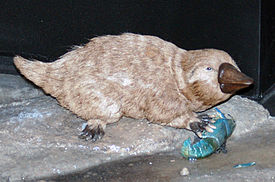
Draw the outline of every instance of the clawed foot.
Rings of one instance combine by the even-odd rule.
[[[216,127],[210,123],[214,123],[214,122],[213,118],[206,114],[201,114],[203,115],[199,115],[198,118],[201,122],[194,122],[190,123],[190,127],[193,132],[200,138],[202,137],[202,132],[206,130],[208,132],[213,132],[213,129],[216,129]]]
[[[215,122],[212,120],[214,118],[212,117],[207,114],[201,114],[200,116],[199,114],[197,118],[201,120],[202,122],[207,124]]]
[[[105,133],[103,127],[101,125],[97,125],[97,126],[92,128],[87,124],[85,128],[82,131],[79,136],[80,139],[91,140],[94,142],[95,141],[102,138],[103,137]]]

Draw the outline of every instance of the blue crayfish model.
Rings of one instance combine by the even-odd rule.
[[[230,137],[234,130],[236,125],[234,120],[231,117],[230,119],[226,118],[222,112],[216,108],[215,108],[217,112],[217,117],[213,118],[216,122],[212,124],[217,128],[211,133],[206,131],[202,132],[202,136],[200,140],[194,143],[192,143],[190,138],[184,141],[181,152],[183,156],[184,157],[190,159],[195,158],[203,158],[210,155],[220,149],[220,148],[225,146],[226,140]]]

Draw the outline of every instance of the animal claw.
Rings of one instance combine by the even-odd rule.
[[[206,131],[212,133],[214,131],[211,127],[207,126],[205,128]]]
[[[202,138],[202,132],[197,132],[196,135],[200,138]]]
[[[205,129],[206,131],[205,127],[207,126],[207,124],[200,122],[191,122],[193,123],[189,123],[191,124],[189,125],[192,131],[200,138],[202,137],[202,134],[201,134]]]
[[[208,124],[209,127],[213,129],[216,129],[216,126],[212,125],[213,124]]]
[[[216,117],[211,115],[206,114],[202,114],[200,115],[197,117],[200,121],[201,119],[201,122],[209,124],[210,122],[213,123],[216,121],[212,119]]]
[[[86,141],[91,140],[94,142],[99,139],[101,139],[104,135],[105,133],[101,125],[98,125],[98,126],[91,129],[88,124],[87,126],[86,124],[86,126],[82,131],[79,136],[80,139],[85,139]]]
[[[202,122],[196,122],[190,123],[190,127],[193,132],[199,137],[201,138],[201,133],[206,130],[208,132],[212,133],[216,127],[212,124],[210,124],[216,122],[212,119],[215,117],[210,116],[207,114],[202,114],[198,116],[198,119]]]

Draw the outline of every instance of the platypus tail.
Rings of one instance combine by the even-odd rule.
[[[15,56],[17,57],[14,57],[14,63],[21,73],[22,74],[28,79],[33,82],[38,86],[43,88],[45,92],[55,96],[60,88],[59,89],[61,80],[60,75],[61,74],[57,74],[58,70],[52,67],[50,63],[44,63],[36,60],[32,61],[31,61],[19,56]]]

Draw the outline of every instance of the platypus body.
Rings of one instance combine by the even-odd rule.
[[[240,71],[233,59],[224,51],[212,49],[193,50],[187,51],[157,37],[126,33],[118,36],[109,35],[93,38],[86,45],[77,47],[64,55],[54,62],[50,63],[45,63],[37,61],[30,61],[18,56],[14,57],[14,63],[23,75],[59,101],[60,105],[66,108],[87,121],[87,125],[81,134],[81,138],[96,140],[104,135],[104,130],[107,124],[116,122],[123,116],[140,119],[145,118],[151,122],[178,128],[183,128],[197,132],[207,129],[210,131],[214,129],[210,124],[202,122],[206,117],[198,117],[196,113],[207,109],[227,99],[238,90],[252,84],[253,80],[242,73]]]

